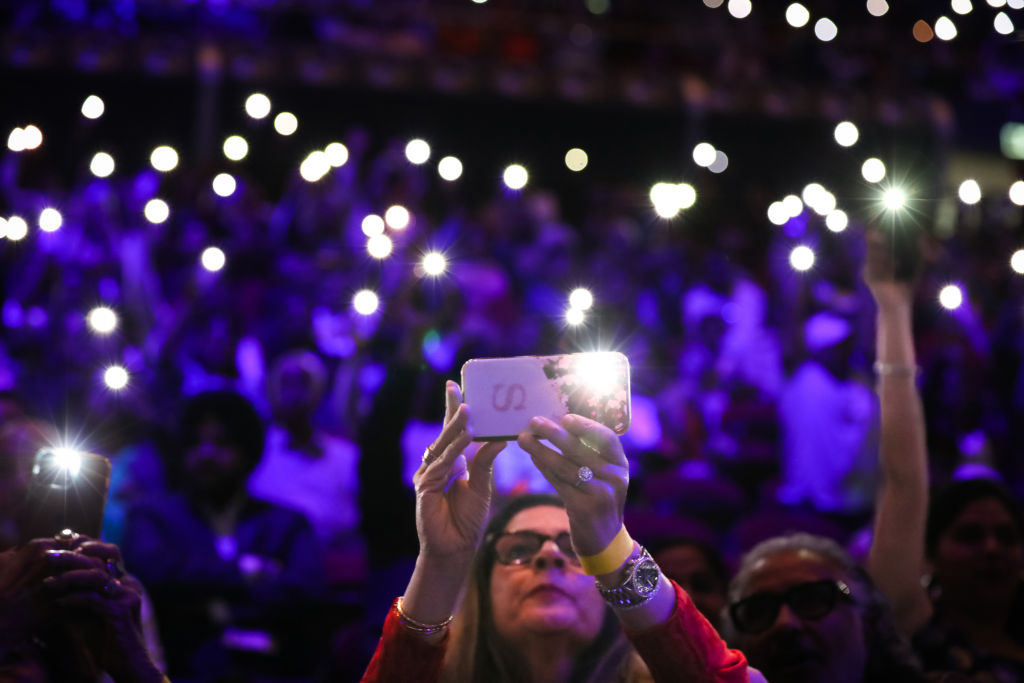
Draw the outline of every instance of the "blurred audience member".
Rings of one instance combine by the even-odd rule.
[[[263,675],[307,672],[316,663],[302,651],[316,642],[305,625],[314,626],[311,614],[302,614],[323,597],[322,558],[314,532],[301,513],[252,498],[245,491],[246,479],[259,459],[263,444],[263,424],[250,403],[236,393],[216,391],[199,394],[186,402],[179,429],[182,450],[169,460],[170,475],[180,490],[138,506],[128,515],[124,545],[126,559],[151,591],[166,643],[170,675],[186,680],[258,680]]]
[[[649,544],[649,551],[665,575],[685,590],[700,611],[716,629],[721,630],[720,620],[722,611],[726,603],[726,591],[729,580],[728,569],[718,550],[706,542],[687,538],[674,538]]]
[[[355,444],[343,438],[328,433],[316,425],[315,417],[326,390],[326,370],[318,355],[308,351],[294,351],[280,358],[273,367],[268,379],[268,396],[274,419],[268,431],[262,458],[248,480],[248,491],[255,497],[303,512],[326,547],[343,555],[346,561],[337,563],[340,568],[357,566],[363,549],[359,540],[358,471],[359,452]]]

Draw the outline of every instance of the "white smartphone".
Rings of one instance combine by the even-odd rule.
[[[624,434],[630,426],[630,379],[628,358],[619,352],[592,352],[544,356],[525,356],[468,360],[461,369],[463,401],[470,406],[469,425],[476,441],[512,440],[526,427],[533,416],[544,416],[556,421],[570,413],[587,417],[608,426],[617,434]]]

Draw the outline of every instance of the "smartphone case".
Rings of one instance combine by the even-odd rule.
[[[630,424],[630,384],[628,359],[619,352],[595,352],[544,356],[526,356],[469,360],[462,366],[462,385],[464,400],[470,407],[469,425],[476,441],[513,440],[533,416],[544,416],[557,421],[568,413],[578,414],[604,424],[618,434],[626,433]]]

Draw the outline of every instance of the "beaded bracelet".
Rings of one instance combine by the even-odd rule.
[[[395,607],[400,622],[404,627],[413,632],[423,636],[430,636],[441,632],[447,629],[453,619],[453,614],[441,622],[436,624],[427,624],[414,620],[404,613],[403,608],[403,597],[398,597]]]
[[[878,361],[874,365],[874,371],[879,376],[903,376],[916,377],[920,372],[920,368],[915,365],[903,363],[886,363]]]

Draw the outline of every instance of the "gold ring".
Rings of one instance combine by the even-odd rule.
[[[422,458],[422,463],[425,465],[429,465],[435,458],[436,460],[437,455],[430,446],[427,446],[424,451]]]

